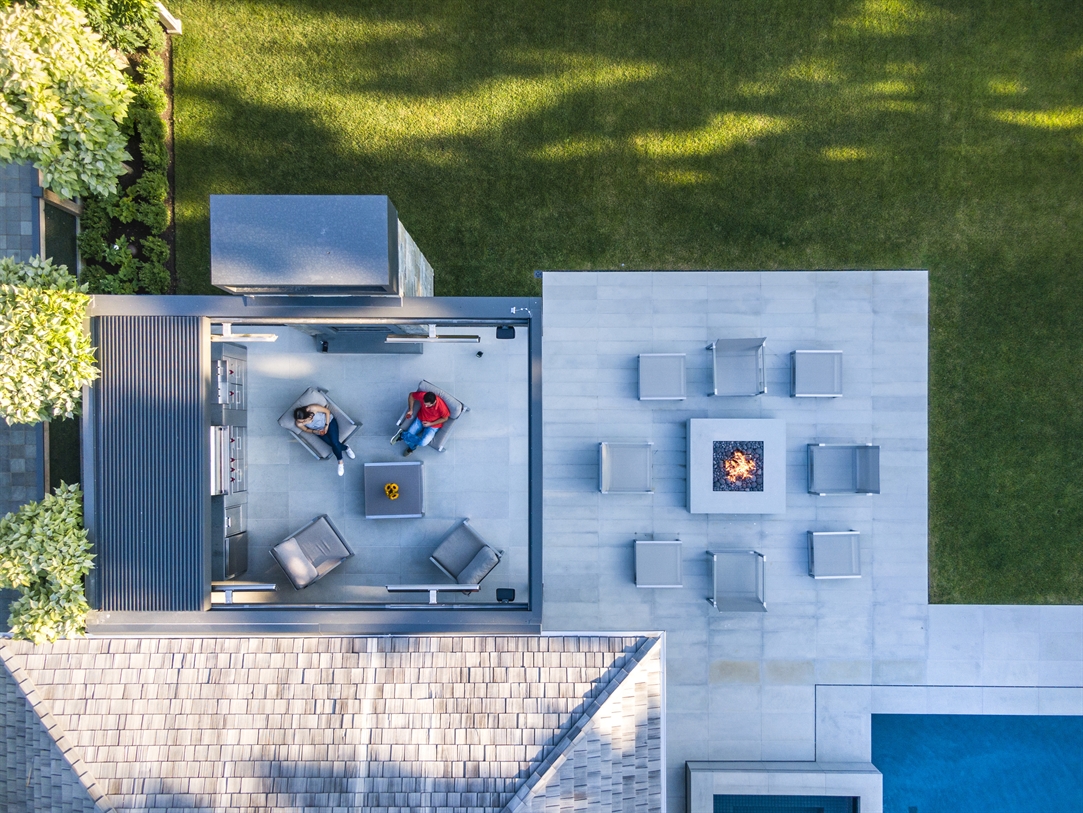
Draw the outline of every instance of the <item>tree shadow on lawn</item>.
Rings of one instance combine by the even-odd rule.
[[[388,194],[436,272],[439,295],[537,293],[534,268],[642,268],[929,267],[931,271],[933,596],[942,600],[1083,600],[1083,562],[1026,557],[1050,536],[1079,542],[1083,503],[1058,485],[1075,481],[1082,416],[1065,376],[1076,370],[1063,337],[1078,334],[1083,297],[1075,281],[1083,219],[1079,200],[1083,138],[1082,21],[1067,2],[1036,9],[1024,3],[971,3],[948,8],[909,0],[869,0],[860,3],[622,4],[373,3],[361,10],[289,0],[259,5],[298,23],[276,45],[272,58],[286,67],[268,78],[216,69],[211,45],[199,80],[178,75],[178,255],[192,290],[207,284],[209,193]],[[997,465],[1023,451],[1041,459],[1052,489],[1017,489]],[[199,124],[195,138],[184,127],[187,106]]]

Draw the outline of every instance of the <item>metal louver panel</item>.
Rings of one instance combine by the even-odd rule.
[[[102,611],[202,611],[209,606],[210,578],[208,549],[209,453],[206,420],[206,395],[211,367],[203,334],[209,330],[200,317],[98,317],[95,331],[102,376],[94,386],[95,461],[94,470],[97,503],[94,524],[100,602]]]

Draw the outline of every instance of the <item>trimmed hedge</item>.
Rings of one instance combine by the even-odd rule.
[[[21,597],[11,604],[8,624],[13,637],[29,640],[36,644],[83,635],[89,606],[85,597],[83,580],[93,567],[93,556],[83,523],[82,494],[78,486],[61,483],[52,495],[47,495],[39,502],[32,502],[0,519],[0,587],[15,588],[21,592]]]
[[[69,417],[78,412],[81,402],[81,389],[99,376],[89,337],[83,327],[88,299],[85,286],[80,286],[64,265],[53,265],[50,260],[33,257],[26,263],[17,263],[12,257],[0,258],[0,381],[0,416],[9,423],[35,423],[59,416]]]

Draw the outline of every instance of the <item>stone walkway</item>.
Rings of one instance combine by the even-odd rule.
[[[42,426],[9,426],[0,419],[0,517],[16,510],[27,502],[40,499],[44,493],[44,448]],[[36,221],[37,201],[32,193],[38,182],[38,173],[32,166],[6,163],[0,163],[0,256],[11,256],[22,262],[40,251],[40,221]],[[7,607],[16,594],[12,591],[0,590],[0,626],[6,629]]]

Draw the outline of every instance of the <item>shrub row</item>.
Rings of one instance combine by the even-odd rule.
[[[166,127],[162,117],[168,102],[163,90],[164,66],[160,53],[166,43],[161,29],[155,24],[140,26],[139,49],[130,57],[131,71],[130,85],[134,95],[122,128],[127,136],[136,171],[121,180],[121,192],[105,197],[91,197],[85,200],[79,245],[84,261],[83,278],[91,292],[117,294],[169,292],[171,281],[167,265],[170,254],[169,245],[159,236],[169,227]]]
[[[84,580],[92,567],[93,554],[82,521],[82,495],[77,485],[62,484],[54,492],[39,502],[32,502],[0,519],[0,587],[17,589],[22,595],[10,605],[9,625],[13,637],[29,640],[36,644],[84,634],[89,607],[84,592]]]

